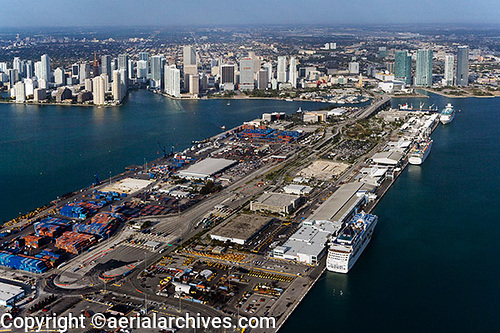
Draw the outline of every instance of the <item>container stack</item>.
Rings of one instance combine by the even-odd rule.
[[[69,228],[70,221],[65,220],[58,218],[48,217],[34,224],[35,234],[38,236],[45,236],[55,238],[61,235],[65,231]]]
[[[43,245],[47,243],[47,239],[44,237],[42,237],[34,235],[25,235],[24,238],[25,246],[31,248],[38,248]]]
[[[15,269],[21,270],[34,273],[45,273],[48,269],[46,263],[42,260],[28,256],[16,255],[4,251],[0,251],[0,265],[10,268]]]
[[[73,225],[73,231],[76,232],[85,233],[99,236],[105,238],[109,236],[117,227],[119,223],[118,216],[115,214],[105,212],[107,213],[99,213],[92,217],[92,218],[89,222],[81,223],[77,223]]]
[[[96,239],[93,235],[86,234],[70,231],[65,231],[56,241],[56,247],[58,248],[74,254],[78,254],[88,248],[95,243]]]
[[[60,255],[57,254],[47,249],[45,249],[35,256],[35,257],[44,261],[47,265],[47,266],[52,267],[56,266],[59,263],[60,259]]]

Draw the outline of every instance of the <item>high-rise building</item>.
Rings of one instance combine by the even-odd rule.
[[[254,61],[252,58],[248,57],[249,58],[244,58],[240,60],[240,90],[253,90],[255,86],[254,79]]]
[[[50,82],[50,59],[48,55],[46,54],[45,54],[41,56],[41,71],[39,79],[44,80],[47,82]]]
[[[54,73],[54,77],[55,85],[57,86],[61,86],[66,84],[65,73],[63,69],[59,67],[55,69]]]
[[[148,62],[149,60],[149,53],[147,52],[140,52],[139,55],[139,60],[142,60]]]
[[[175,67],[177,66],[173,65],[169,65],[171,66],[165,66],[165,92],[170,95],[177,98],[180,98],[180,70]]]
[[[136,68],[137,72],[136,74],[138,79],[145,79],[147,78],[148,70],[148,62],[145,60],[141,60],[137,61],[137,66]]]
[[[429,49],[419,49],[417,52],[416,64],[415,81],[415,86],[432,86],[432,73],[433,55],[433,51]]]
[[[395,53],[394,72],[395,78],[404,82],[408,85],[411,85],[412,82],[411,77],[411,56],[407,55],[407,51],[396,51]]]
[[[193,65],[197,65],[197,56],[195,51],[192,46],[184,46],[183,49],[183,63],[184,69],[186,66]]]
[[[259,70],[258,74],[257,83],[257,88],[260,90],[264,90],[268,88],[269,80],[268,75],[268,71],[265,69],[261,69],[263,70]]]
[[[85,90],[92,92],[92,79],[88,78],[84,81],[85,86]]]
[[[111,60],[111,56],[109,55],[102,55],[101,58],[101,69],[100,73],[103,74],[105,74],[109,77],[107,78],[111,78],[112,70]]]
[[[349,73],[352,74],[359,74],[359,63],[357,62],[349,62],[348,67]]]
[[[135,77],[134,64],[133,60],[131,59],[129,59],[128,62],[128,68],[127,66],[128,74],[128,79],[130,80],[134,78]]]
[[[469,50],[468,46],[459,46],[458,48],[457,63],[457,77],[456,82],[458,86],[468,86],[469,68]]]
[[[25,85],[24,82],[20,81],[14,85],[15,91],[15,98],[16,103],[22,103],[26,101]]]
[[[98,76],[94,78],[93,78],[92,82],[93,88],[93,103],[96,105],[103,105],[105,101],[105,84],[104,79],[102,76]]]
[[[297,75],[298,77],[297,69],[297,65],[296,58],[292,56],[290,59],[289,70],[289,81],[294,89],[295,88],[297,87]]]
[[[287,81],[287,75],[286,70],[287,60],[285,56],[280,56],[278,57],[277,74],[277,79],[278,83],[282,83]]]
[[[272,80],[273,76],[273,68],[272,63],[268,62],[263,65],[263,68],[267,71],[268,75],[268,82],[270,82]]]
[[[151,57],[151,74],[152,86],[159,88],[161,87],[162,73],[162,56],[158,55],[156,55]]]
[[[31,60],[27,60],[24,67],[25,69],[24,71],[26,78],[33,78],[34,74],[34,68],[33,61]]]
[[[120,54],[118,57],[118,63],[117,68],[118,70],[123,69],[127,69],[128,63],[128,54]]]
[[[79,77],[79,81],[80,83],[84,83],[86,79],[91,77],[91,64],[87,62],[85,62],[80,64]]]
[[[0,72],[7,73],[8,69],[7,64],[6,62],[0,62]]]
[[[114,70],[112,76],[112,93],[114,101],[121,102],[121,101],[123,97],[122,95],[123,89],[121,86],[120,73],[120,71],[116,70]]]
[[[189,75],[189,93],[192,95],[198,95],[199,93],[199,75]]]
[[[444,77],[444,82],[443,82],[445,86],[451,86],[453,85],[454,73],[454,56],[452,55],[447,55],[445,56]]]
[[[8,70],[10,87],[12,88],[20,79],[19,73],[17,69],[10,69]]]
[[[235,82],[235,65],[233,64],[225,64],[221,65],[221,84],[231,83],[234,84]]]
[[[38,87],[38,83],[36,80],[28,78],[24,79],[25,90],[25,94],[26,96],[30,96],[34,94],[34,89]]]
[[[18,57],[14,57],[13,62],[13,69],[16,69],[21,77],[23,72],[22,66],[22,62],[20,58]]]

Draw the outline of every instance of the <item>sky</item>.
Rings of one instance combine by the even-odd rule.
[[[192,25],[201,26],[205,25],[266,24],[347,24],[453,23],[500,23],[500,0],[311,0],[214,0],[46,0],[0,0],[1,16],[0,27],[49,26],[125,26],[151,25],[160,26]]]

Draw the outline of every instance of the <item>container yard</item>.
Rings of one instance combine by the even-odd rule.
[[[55,244],[56,248],[60,249],[73,254],[78,254],[87,249],[94,244],[96,240],[95,236],[89,234],[85,234],[71,231],[63,232],[63,235],[57,238]]]

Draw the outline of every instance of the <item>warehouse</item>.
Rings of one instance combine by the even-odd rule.
[[[284,193],[290,194],[301,195],[308,195],[312,192],[313,188],[309,186],[303,185],[293,184],[292,184],[285,186],[283,189]]]
[[[179,172],[179,176],[190,179],[206,179],[215,175],[229,168],[237,163],[236,161],[219,158],[207,158],[203,160],[190,166],[186,169]]]
[[[14,306],[16,301],[20,299],[25,296],[25,292],[23,288],[10,284],[0,282],[0,305],[3,306]]]
[[[403,156],[401,153],[393,151],[387,151],[385,152],[380,152],[373,155],[372,159],[374,163],[382,165],[397,165],[401,160]]]
[[[238,244],[243,245],[247,242],[261,230],[274,220],[271,218],[253,214],[242,214],[230,219],[213,229],[213,230],[210,234],[211,239],[226,242],[227,241]]]
[[[281,215],[285,215],[289,214],[295,210],[299,205],[300,200],[300,196],[288,194],[279,193],[265,192],[255,201],[250,202],[250,210],[255,211],[262,211],[281,214]]]
[[[357,211],[366,201],[366,197],[365,193],[372,191],[375,187],[361,182],[352,182],[343,185],[332,194],[308,219],[311,220],[322,221],[322,220],[343,222],[348,219],[357,212]]]

